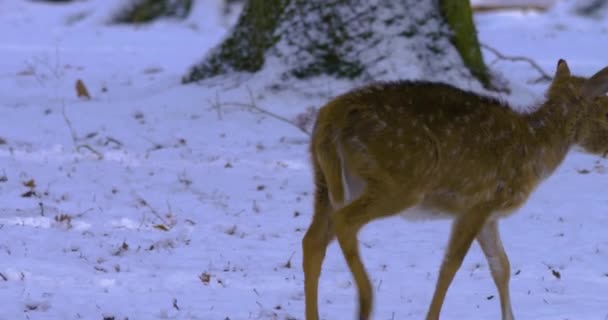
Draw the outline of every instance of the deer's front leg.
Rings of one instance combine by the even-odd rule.
[[[431,304],[426,317],[427,320],[438,320],[445,297],[449,287],[464,258],[470,247],[472,242],[482,228],[487,217],[486,213],[472,212],[457,217],[453,223],[450,238],[443,262],[441,266],[435,290]]]

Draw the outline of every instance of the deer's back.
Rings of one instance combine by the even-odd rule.
[[[498,101],[443,84],[418,82],[396,82],[376,85],[354,91],[336,98],[320,111],[314,138],[317,142],[332,141],[341,149],[349,169],[364,180],[370,180],[380,175],[392,181],[394,186],[413,186],[423,189],[424,197],[421,204],[439,211],[452,212],[468,211],[475,206],[485,206],[494,211],[509,211],[521,205],[540,180],[539,165],[535,161],[538,149],[534,144],[533,129],[524,121],[524,117]]]

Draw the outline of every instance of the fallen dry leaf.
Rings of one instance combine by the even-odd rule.
[[[30,180],[23,182],[23,184],[24,186],[32,189],[36,187],[36,184],[34,179],[30,179]]]
[[[165,225],[161,224],[158,224],[154,226],[154,228],[164,231],[169,231],[169,227],[168,229]]]
[[[78,98],[82,98],[88,100],[92,99],[84,83],[81,79],[78,79],[75,86],[77,95]]]

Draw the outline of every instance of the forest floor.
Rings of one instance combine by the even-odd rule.
[[[312,181],[307,151],[308,136],[297,128],[244,106],[252,103],[292,120],[344,90],[344,85],[327,85],[324,96],[297,91],[270,92],[254,81],[234,87],[179,84],[182,75],[226,34],[230,24],[221,15],[220,0],[204,2],[187,21],[164,21],[142,26],[112,26],[103,22],[118,1],[92,0],[66,5],[50,5],[32,1],[0,0],[0,211],[0,320],[33,319],[303,319],[303,276],[301,266],[301,239],[310,221]],[[511,292],[515,315],[520,319],[607,319],[608,315],[608,179],[605,159],[573,152],[553,177],[546,181],[519,212],[501,223],[503,238],[512,266]],[[410,223],[392,218],[370,224],[360,233],[362,255],[373,278],[376,300],[375,319],[422,319],[429,303],[449,231],[449,221]],[[608,64],[608,20],[577,17],[564,4],[544,12],[502,11],[475,15],[481,42],[507,55],[530,57],[551,74],[559,57],[567,60],[574,73],[587,76]],[[498,319],[500,314],[496,291],[481,251],[475,243],[448,293],[442,319]],[[334,242],[328,251],[320,284],[320,311],[323,319],[353,319],[355,312],[355,288],[341,253]],[[501,74],[513,88],[513,94],[501,97],[518,105],[540,100],[548,82],[532,83],[539,75],[527,62],[499,60],[487,48],[484,53],[494,72]],[[81,78],[90,93],[90,100],[76,98],[74,85]]]

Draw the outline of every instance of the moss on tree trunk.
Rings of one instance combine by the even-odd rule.
[[[452,42],[458,51],[464,63],[475,77],[486,87],[490,87],[490,77],[481,52],[473,19],[472,12],[469,0],[440,0],[441,9],[447,23],[450,27],[453,33],[452,38]]]

